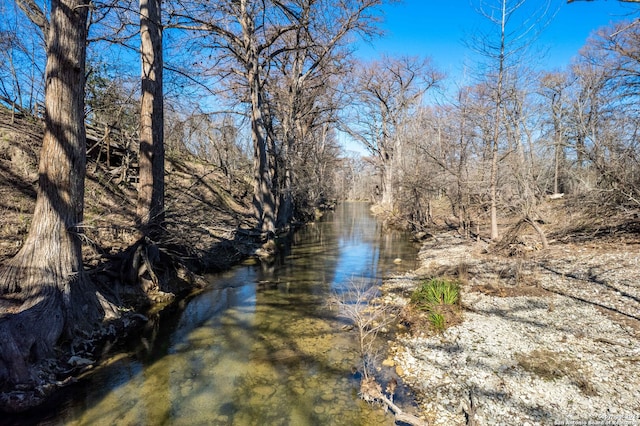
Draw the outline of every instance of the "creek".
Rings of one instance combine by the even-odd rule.
[[[385,277],[415,268],[417,249],[406,233],[384,230],[371,214],[367,203],[342,203],[320,220],[297,231],[273,263],[239,265],[226,273],[208,275],[209,287],[172,313],[164,315],[144,334],[139,345],[107,360],[91,375],[71,388],[69,394],[41,423],[48,424],[91,425],[393,425],[393,415],[358,399],[359,380],[352,368],[360,364],[355,331],[345,330],[345,323],[326,303],[330,295],[343,291],[359,279],[379,284]]]

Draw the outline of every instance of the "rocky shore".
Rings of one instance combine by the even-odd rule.
[[[636,239],[621,241],[614,237],[589,243],[554,241],[549,250],[532,252],[525,256],[510,257],[490,254],[487,244],[465,240],[450,232],[424,243],[419,256],[420,268],[412,273],[389,280],[383,286],[386,302],[404,306],[413,288],[424,278],[443,275],[456,276],[462,281],[462,322],[438,333],[427,330],[415,330],[398,336],[391,346],[391,360],[396,372],[417,396],[420,415],[433,425],[640,425],[640,254],[640,246]]]

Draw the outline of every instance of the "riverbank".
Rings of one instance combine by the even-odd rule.
[[[155,250],[156,259],[152,261],[152,270],[134,267],[136,252],[142,245],[136,241],[140,236],[136,223],[136,169],[112,152],[105,154],[105,145],[96,143],[88,157],[83,228],[83,261],[85,270],[96,289],[114,308],[118,314],[88,334],[61,339],[52,356],[33,365],[32,382],[15,384],[0,381],[0,411],[19,412],[42,405],[60,389],[92,369],[109,350],[140,330],[148,317],[169,304],[175,304],[204,284],[199,274],[227,269],[254,254],[260,246],[260,236],[252,231],[255,226],[251,208],[252,185],[249,175],[224,173],[220,168],[182,152],[167,152],[165,182],[165,231],[157,241],[146,241],[141,251]],[[38,178],[38,153],[42,138],[42,124],[28,119],[12,118],[0,112],[0,191],[2,219],[0,226],[0,262],[6,261],[18,252],[30,228]],[[144,286],[153,283],[159,289],[150,291]]]
[[[640,425],[640,268],[640,237],[626,227],[624,232],[594,232],[588,240],[575,235],[552,236],[549,250],[531,251],[524,255],[509,257],[488,252],[489,246],[485,243],[461,238],[451,231],[426,241],[419,254],[420,268],[409,274],[389,280],[383,286],[387,301],[401,307],[407,303],[411,291],[422,279],[444,275],[458,277],[462,283],[462,307],[463,322],[438,333],[423,329],[399,336],[392,344],[390,351],[395,370],[416,395],[421,414],[433,425],[535,425],[590,424]]]

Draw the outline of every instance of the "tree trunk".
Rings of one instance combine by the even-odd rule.
[[[51,23],[47,46],[45,110],[45,128],[39,166],[39,184],[33,220],[24,245],[14,258],[4,264],[0,275],[0,383],[25,383],[35,379],[30,370],[30,364],[48,356],[65,329],[70,333],[77,328],[83,328],[102,318],[104,313],[83,271],[81,245],[86,157],[86,139],[84,123],[84,91],[88,4],[85,0],[51,0]]]
[[[385,147],[389,143],[387,139],[381,147],[379,158],[380,158],[381,178],[382,193],[381,204],[392,208],[394,201],[394,194],[392,185],[393,177],[393,152],[391,152]]]
[[[383,164],[383,176],[382,185],[383,189],[382,196],[382,204],[386,206],[390,209],[394,208],[393,207],[394,199],[394,193],[392,184],[393,180],[393,170],[392,161],[388,161]]]
[[[381,120],[381,124],[382,128],[380,154],[382,171],[382,199],[381,203],[390,209],[393,207],[394,197],[392,184],[393,176],[393,163],[394,153],[392,149],[389,149],[390,137],[388,127],[389,114],[386,106],[384,102],[380,102]]]
[[[273,191],[272,166],[276,166],[269,160],[269,155],[275,155],[273,152],[269,154],[268,137],[263,113],[262,90],[260,79],[259,59],[257,49],[252,18],[248,15],[246,0],[241,0],[241,7],[242,13],[240,21],[243,31],[243,41],[248,48],[245,60],[251,107],[251,131],[254,149],[254,195],[253,199],[254,213],[258,221],[258,225],[263,232],[270,233],[276,232],[276,203]]]
[[[532,226],[540,238],[542,245],[545,250],[549,248],[548,240],[547,240],[544,232],[537,222],[531,218],[527,216],[524,220]]]
[[[499,143],[502,107],[502,90],[504,74],[505,58],[505,36],[506,14],[506,0],[502,0],[501,5],[501,21],[500,46],[497,81],[495,106],[494,129],[492,145],[490,180],[490,209],[491,231],[491,239],[496,242],[499,238],[499,234],[497,218],[497,186]]]
[[[554,194],[560,193],[559,186],[559,177],[560,163],[561,141],[561,136],[560,132],[556,129],[555,137],[555,141],[554,164]]]
[[[139,159],[139,178],[137,212],[139,222],[142,227],[161,227],[164,217],[164,173],[163,90],[162,86],[163,68],[162,45],[161,0],[140,0],[140,13],[142,80],[140,136]]]
[[[277,216],[277,227],[282,228],[291,222],[294,214],[293,189],[293,174],[291,166],[291,146],[292,144],[288,138],[284,138],[288,140],[283,146],[284,169],[283,186]]]
[[[303,126],[300,122],[297,106],[301,103],[301,80],[303,75],[301,66],[302,62],[297,55],[292,66],[292,76],[289,85],[289,92],[285,106],[284,117],[281,124],[284,144],[282,144],[283,174],[281,197],[277,214],[277,227],[280,228],[284,227],[291,222],[294,214],[293,185],[293,170],[292,170],[294,147],[296,136],[301,137],[302,132],[299,129]]]
[[[263,232],[275,232],[276,212],[275,200],[273,194],[273,184],[271,174],[267,141],[259,89],[258,77],[254,73],[250,73],[252,82],[250,84],[251,112],[251,130],[254,147],[254,211],[260,227]]]
[[[497,135],[496,140],[492,141],[492,151],[490,177],[490,211],[491,233],[491,240],[497,241],[499,237],[499,233],[497,219],[497,184],[498,162],[498,146]],[[498,123],[496,123],[496,130],[498,127]]]

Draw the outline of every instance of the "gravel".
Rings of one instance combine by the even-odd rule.
[[[417,396],[420,414],[434,425],[595,425],[640,425],[640,249],[638,245],[591,247],[555,245],[548,251],[534,253],[525,258],[508,258],[487,254],[485,245],[447,235],[424,245],[420,253],[421,267],[415,272],[391,279],[383,285],[388,303],[404,305],[411,290],[425,277],[444,274],[464,274],[466,278],[462,293],[463,322],[437,334],[426,330],[398,336],[392,345],[392,358],[396,371]]]

